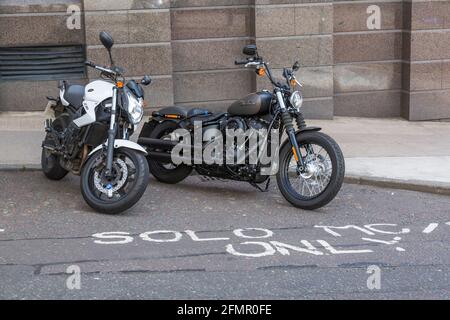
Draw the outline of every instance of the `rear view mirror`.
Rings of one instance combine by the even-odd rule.
[[[146,75],[145,75],[141,81],[141,84],[145,86],[149,85],[150,84],[152,80],[151,80],[150,76]]]
[[[255,44],[249,44],[251,45],[246,45],[243,49],[243,54],[247,55],[252,56],[257,54],[257,48]]]
[[[100,33],[99,38],[101,42],[108,51],[110,51],[114,43],[114,41],[111,35],[108,33],[104,31],[103,31],[101,32]]]
[[[298,71],[300,69],[300,65],[298,61],[296,61],[293,66],[293,68],[292,66],[293,71]]]

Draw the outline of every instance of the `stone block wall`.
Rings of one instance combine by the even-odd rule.
[[[255,31],[256,43],[261,56],[269,62],[275,76],[282,80],[281,74],[284,67],[292,67],[295,61],[300,61],[301,69],[297,72],[297,76],[303,85],[303,94],[305,99],[304,108],[305,116],[316,118],[333,118],[333,5],[331,1],[315,0],[255,0]],[[271,89],[269,80],[258,78],[258,89]]]
[[[410,120],[418,120],[450,118],[450,1],[430,1],[408,0],[404,2],[405,16],[403,60],[403,85],[402,116]]]
[[[113,49],[113,58],[116,64],[124,68],[129,78],[141,79],[143,75],[148,74],[152,76],[153,82],[151,86],[146,87],[146,99],[151,109],[174,104],[173,93],[172,58],[170,12],[170,0],[115,1],[101,0],[84,0],[84,9],[87,58],[95,63],[109,65],[109,59],[106,51],[99,41],[98,36],[101,31],[107,31],[113,36],[115,43]],[[95,78],[98,74],[96,70],[89,68],[89,79]]]
[[[66,27],[67,9],[69,5],[75,5],[82,6],[82,0],[63,0],[35,1],[25,0],[20,1],[12,0],[1,0],[0,6],[0,47],[38,46],[55,45],[68,45],[81,44],[85,43],[83,30],[70,30]],[[0,80],[0,111],[32,111],[45,109],[47,103],[46,96],[57,96],[57,86],[58,81],[53,80],[31,81],[4,81]],[[78,83],[84,83],[85,79],[73,80]]]
[[[369,2],[363,1],[334,1],[334,97],[335,115],[346,116],[381,117],[398,117],[401,113],[402,69],[402,39],[403,17],[403,1],[395,1],[375,0]],[[367,10],[372,4],[380,7],[381,19],[380,29],[369,29],[367,25],[368,14]]]
[[[260,53],[270,64],[278,78],[283,67],[290,67],[297,59],[302,65],[297,77],[304,83],[305,113],[309,118],[331,118],[335,116],[388,117],[403,117],[410,120],[439,119],[450,118],[450,0],[181,0],[3,0],[0,4],[0,27],[8,32],[0,33],[0,47],[43,45],[81,44],[85,46],[87,59],[100,63],[108,64],[106,51],[98,41],[98,33],[103,30],[110,32],[115,40],[113,55],[118,64],[125,68],[129,77],[139,79],[145,74],[150,74],[154,80],[153,84],[146,88],[148,105],[153,109],[174,104],[224,110],[233,100],[256,90],[272,88],[267,80],[257,77],[253,71],[234,65],[234,60],[242,57],[241,48],[248,43],[256,43]],[[42,110],[46,95],[57,93],[55,81],[0,81],[0,111]],[[69,4],[79,4],[83,11],[82,30],[71,30],[64,28],[67,17],[66,9]],[[366,23],[371,14],[369,7],[375,5],[381,10],[380,28],[370,29]],[[85,82],[99,75],[90,69],[87,78],[77,82]]]

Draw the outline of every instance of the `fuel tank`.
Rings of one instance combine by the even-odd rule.
[[[111,81],[100,80],[96,80],[86,85],[85,90],[85,99],[86,101],[90,101],[95,103],[99,103],[113,96],[113,91],[114,83],[110,82]]]
[[[262,92],[253,93],[246,96],[238,100],[229,106],[228,111],[229,114],[234,115],[246,116],[255,115],[261,115],[268,114],[270,111],[271,102],[273,97],[272,93],[268,91],[260,91]]]

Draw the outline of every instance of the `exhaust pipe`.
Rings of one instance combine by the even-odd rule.
[[[184,144],[181,142],[174,141],[168,140],[159,139],[140,137],[137,141],[138,144],[149,147],[157,148],[165,150],[170,150],[174,148],[175,146],[179,145],[179,147],[184,148],[190,148],[203,150],[202,146],[199,146]]]
[[[150,138],[142,137],[137,140],[138,144],[142,145],[147,146],[164,149],[165,150],[169,150],[176,146],[179,142],[168,140]]]
[[[172,160],[172,155],[169,153],[154,151],[148,151],[147,156],[152,159],[158,161],[165,163],[172,163],[174,159],[175,160],[182,162],[187,159],[180,156],[174,155]],[[202,163],[202,158],[197,161],[194,160],[197,159],[192,157],[191,159],[191,163]]]

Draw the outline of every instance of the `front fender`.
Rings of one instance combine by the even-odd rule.
[[[319,127],[315,127],[311,126],[312,127],[305,127],[301,129],[300,129],[296,132],[296,136],[297,135],[303,132],[312,131],[320,131],[323,129]]]
[[[297,130],[295,134],[297,138],[297,136],[304,132],[309,132],[320,131],[323,129],[319,127],[304,127],[304,128]],[[289,139],[286,139],[281,146],[280,151],[282,147],[283,148],[286,143],[290,143]]]
[[[120,139],[116,139],[114,142],[114,147],[115,149],[122,148],[127,148],[135,150],[144,153],[146,156],[147,154],[146,150],[143,147],[136,143],[132,141]],[[103,149],[103,144],[102,144],[93,149],[88,155],[87,159],[88,158],[93,154],[99,150]],[[108,143],[107,141],[104,145],[106,146]]]

